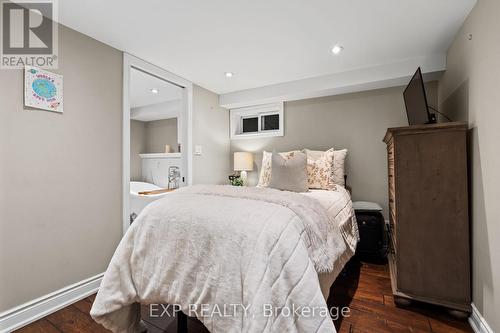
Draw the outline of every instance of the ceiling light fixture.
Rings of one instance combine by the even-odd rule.
[[[225,72],[224,75],[228,78],[234,77],[232,76],[235,75],[231,72]]]
[[[331,52],[336,55],[337,55],[343,51],[344,47],[342,45],[338,44],[337,44],[332,47]]]
[[[160,93],[159,92],[159,90],[155,88],[152,88],[151,91],[151,93],[156,94]]]

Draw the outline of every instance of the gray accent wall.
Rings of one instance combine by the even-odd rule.
[[[285,123],[285,136],[281,137],[253,139],[237,139],[231,141],[231,162],[233,153],[237,151],[249,151],[254,153],[255,163],[255,169],[248,174],[250,186],[257,184],[263,150],[279,152],[306,148],[316,150],[325,150],[332,147],[336,149],[348,149],[346,165],[346,172],[348,176],[347,184],[353,188],[353,200],[375,201],[383,206],[386,217],[388,212],[387,183],[387,166],[386,147],[382,140],[388,127],[403,126],[408,125],[402,93],[405,87],[397,87],[363,92],[289,102],[285,103],[284,117]],[[437,106],[437,81],[425,84],[430,104]]]
[[[499,40],[500,24],[498,17],[500,10],[500,0],[479,0],[470,14],[448,51],[446,72],[439,83],[439,101],[444,112],[454,120],[463,120],[468,121],[470,129],[469,147],[470,183],[472,242],[472,278],[473,302],[494,332],[500,332],[500,253],[500,153],[499,145],[500,101],[500,44]]]
[[[2,158],[0,171],[0,312],[98,274],[104,272],[122,234],[122,205],[121,201],[122,183],[122,52],[66,27],[59,26],[59,69],[53,71],[64,76],[64,114],[28,109],[23,108],[23,70],[0,70],[0,151]]]

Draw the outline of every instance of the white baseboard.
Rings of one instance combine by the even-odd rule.
[[[494,333],[486,321],[482,316],[477,308],[473,303],[472,305],[472,313],[470,317],[469,318],[469,323],[474,331],[476,333]]]
[[[95,276],[66,287],[11,309],[4,312],[0,313],[0,333],[8,333],[20,328],[78,301],[97,292],[102,280],[104,272]]]

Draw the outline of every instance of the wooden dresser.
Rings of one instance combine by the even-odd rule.
[[[387,130],[384,141],[387,145],[388,161],[390,222],[390,247],[389,262],[392,288],[396,303],[402,305],[413,299],[444,306],[454,310],[471,312],[470,240],[469,235],[467,167],[467,124],[460,122],[449,123],[391,128]]]

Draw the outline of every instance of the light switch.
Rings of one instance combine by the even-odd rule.
[[[202,155],[202,146],[200,145],[195,145],[195,155],[200,156]]]

